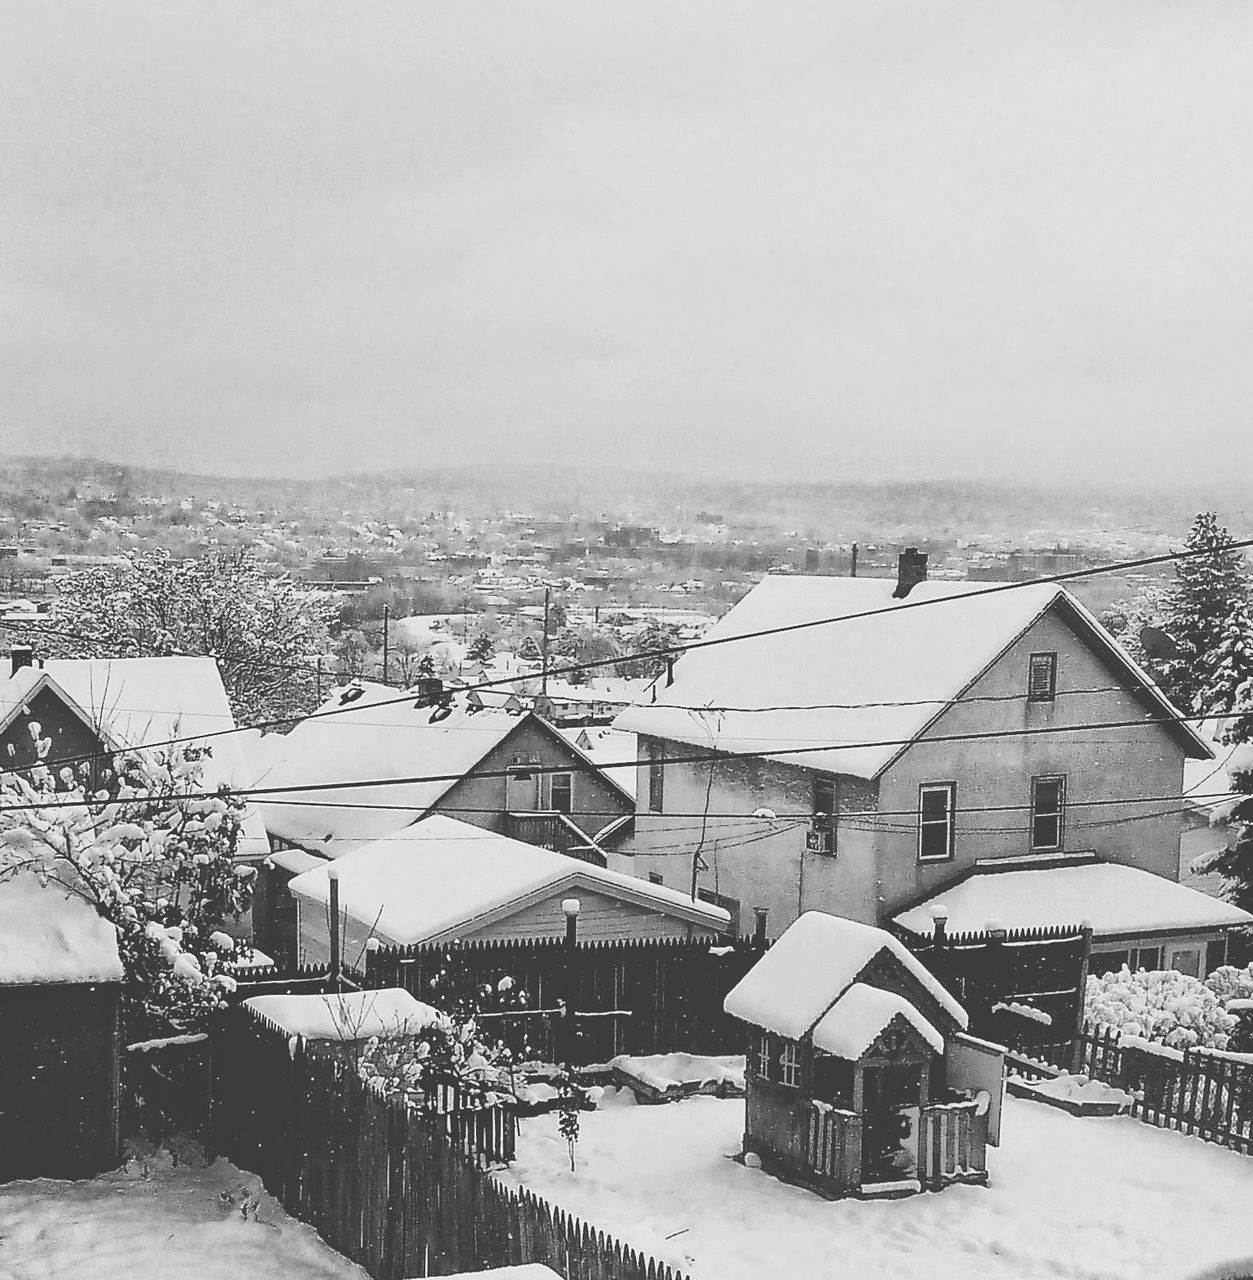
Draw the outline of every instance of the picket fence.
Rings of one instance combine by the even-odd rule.
[[[545,1263],[569,1280],[687,1280],[682,1275],[561,1211],[538,1196],[500,1184],[489,1170],[512,1158],[516,1121],[510,1108],[467,1104],[465,1099],[437,1090],[438,1107],[420,1110],[395,1097],[383,1097],[358,1078],[353,1054],[314,1048],[237,1019],[223,1029],[232,1041],[215,1060],[214,1152],[255,1173],[291,1215],[313,1226],[331,1246],[365,1268],[376,1280],[403,1280],[533,1262]]]
[[[1253,1150],[1253,1062],[1206,1049],[1168,1050],[1164,1046],[1125,1041],[1116,1027],[1089,1024],[1076,1039],[1033,1046],[1031,1056],[1011,1055],[1010,1067],[1021,1075],[1038,1077],[1056,1074],[1059,1069],[1080,1073],[1125,1091],[1132,1096],[1131,1114],[1156,1127],[1169,1128],[1250,1154]]]

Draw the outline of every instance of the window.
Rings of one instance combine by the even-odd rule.
[[[1055,652],[1031,653],[1029,663],[1028,702],[1053,702],[1056,694],[1056,670],[1057,656]]]
[[[712,891],[702,886],[698,889],[700,899],[713,905],[727,910],[730,916],[730,921],[726,932],[734,937],[739,937],[740,903],[738,899]]]
[[[1143,947],[1131,950],[1132,960],[1131,967],[1132,971],[1146,970],[1151,972],[1161,970],[1162,947]]]
[[[663,877],[661,873],[654,871],[650,871],[648,874],[648,883],[656,885],[660,885],[664,883]]]
[[[771,1038],[768,1033],[762,1032],[758,1041],[756,1065],[758,1075],[765,1079],[769,1079],[772,1065]]]
[[[654,740],[649,743],[649,781],[648,804],[650,812],[659,813],[663,812],[664,796],[664,778],[665,756],[664,743]]]
[[[1031,816],[1031,850],[1056,850],[1061,848],[1063,843],[1063,820],[1065,781],[1064,777],[1036,777],[1032,781]]]
[[[780,1059],[780,1083],[791,1086],[799,1086],[799,1047],[797,1042],[788,1040],[783,1043]]]
[[[816,776],[813,781],[812,801],[813,823],[814,828],[834,831],[838,807],[836,778]]]
[[[549,774],[549,807],[556,812],[567,814],[572,813],[572,774],[568,772]]]
[[[952,858],[954,849],[954,821],[956,790],[956,782],[922,784],[919,790],[919,819],[918,856],[920,861],[937,861]]]

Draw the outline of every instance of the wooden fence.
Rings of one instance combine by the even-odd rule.
[[[493,1012],[483,1027],[517,1053],[549,1060],[568,1057],[578,1063],[604,1062],[620,1053],[639,1055],[680,1051],[708,1054],[743,1052],[744,1027],[722,1010],[724,997],[768,948],[769,943],[746,940],[720,944],[713,939],[580,942],[571,950],[562,939],[496,941],[381,949],[368,953],[364,985],[370,988],[400,986],[422,1001],[444,1008],[457,991],[496,989],[508,978],[514,1004],[521,998],[524,1009]],[[576,1012],[574,1045],[567,1051],[560,1039],[560,1018],[535,1011],[554,1010],[568,1002]]]
[[[1062,1069],[1083,1074],[1123,1090],[1132,1096],[1131,1114],[1154,1126],[1170,1128],[1249,1154],[1253,1153],[1253,1061],[1204,1049],[1170,1050],[1164,1046],[1124,1040],[1116,1028],[1089,1024],[1074,1040],[1036,1046],[1037,1052],[1029,1058],[1012,1055],[1009,1065],[1022,1075],[1044,1076]]]
[[[485,1144],[481,1126],[507,1124],[511,1142],[512,1114],[499,1107],[444,1113],[418,1111],[398,1098],[384,1098],[360,1081],[347,1055],[310,1053],[299,1040],[293,1052],[285,1042],[266,1036],[251,1061],[260,1105],[241,1109],[215,1126],[216,1152],[255,1172],[289,1213],[315,1227],[330,1245],[364,1267],[377,1280],[400,1280],[532,1262],[545,1263],[570,1280],[685,1280],[681,1275],[557,1209],[535,1195],[501,1185],[482,1164],[481,1152],[493,1142],[503,1147],[500,1133]],[[277,1117],[265,1107],[277,1082],[287,1081],[288,1104]]]

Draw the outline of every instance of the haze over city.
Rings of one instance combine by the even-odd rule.
[[[1160,483],[1239,473],[1253,463],[1249,429],[1253,181],[1249,11],[1238,4],[789,4],[342,6],[311,2],[202,6],[118,2],[6,5],[1,206],[0,451],[84,455],[227,474],[307,475],[481,461],[592,462],[740,477],[1028,479]]]

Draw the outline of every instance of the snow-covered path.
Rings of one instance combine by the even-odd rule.
[[[1127,1118],[1079,1119],[1036,1103],[1007,1098],[1002,1148],[989,1152],[991,1187],[956,1187],[891,1202],[827,1201],[725,1158],[740,1147],[744,1102],[698,1098],[661,1107],[611,1107],[583,1115],[577,1172],[571,1174],[554,1115],[523,1121],[517,1162],[502,1179],[531,1189],[635,1247],[689,1271],[694,1280],[760,1280],[764,1276],[890,1278],[1033,1280],[1190,1277],[1206,1264],[1253,1255],[1253,1159]]]
[[[5,1280],[132,1280],[135,1276],[170,1280],[368,1280],[367,1274],[327,1246],[312,1229],[293,1220],[261,1189],[257,1179],[220,1160],[208,1168],[171,1168],[168,1156],[157,1155],[147,1176],[137,1167],[81,1182],[38,1180],[0,1186],[0,1279]],[[242,1217],[236,1206],[247,1196],[260,1196],[256,1219]],[[221,1202],[223,1192],[234,1200],[234,1205]]]

